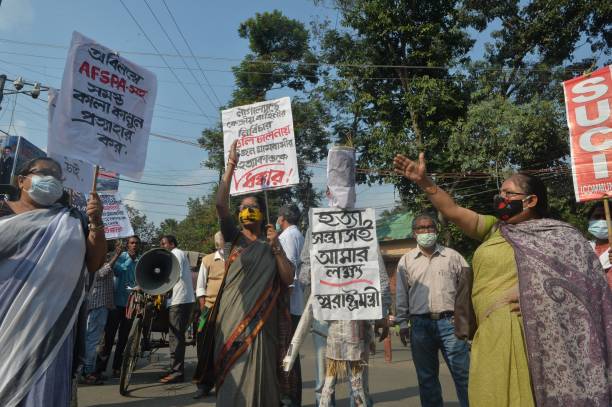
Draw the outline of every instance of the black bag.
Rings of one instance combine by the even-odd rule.
[[[466,340],[472,340],[477,328],[476,318],[472,302],[473,273],[471,267],[463,267],[459,279],[455,300],[454,311],[454,316],[455,334],[459,339]]]

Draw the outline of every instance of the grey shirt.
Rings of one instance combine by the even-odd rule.
[[[397,267],[396,290],[396,305],[397,311],[396,320],[402,329],[406,327],[410,315],[437,313],[454,310],[454,306],[457,286],[462,269],[469,266],[464,258],[454,250],[438,244],[431,257],[427,257],[418,247],[402,256]]]

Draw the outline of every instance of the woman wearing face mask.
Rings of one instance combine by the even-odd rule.
[[[57,203],[63,195],[61,166],[51,158],[37,158],[25,164],[16,180],[21,196],[14,202],[0,200],[0,352],[3,356],[0,365],[0,406],[69,406],[72,394],[71,377],[77,314],[85,293],[86,268],[93,273],[102,265],[107,250],[101,218],[102,206],[96,194],[92,194],[87,206],[89,225],[87,232],[80,214],[76,210]]]
[[[235,141],[231,147],[225,174],[219,186],[216,205],[223,237],[226,243],[226,274],[211,315],[211,323],[206,327],[214,332],[214,352],[213,369],[204,373],[216,381],[217,397],[216,406],[279,406],[282,394],[286,395],[289,391],[288,377],[281,372],[281,360],[284,356],[283,349],[290,342],[291,324],[288,305],[288,286],[294,280],[294,271],[281,246],[273,224],[264,226],[264,202],[256,196],[242,197],[238,217],[241,228],[237,228],[228,206],[230,182],[239,159]],[[206,332],[204,341],[210,340],[210,332]]]
[[[394,161],[395,171],[420,187],[435,207],[450,221],[454,223],[467,235],[483,242],[473,255],[474,276],[472,298],[478,326],[472,345],[468,394],[471,406],[610,406],[612,349],[612,295],[603,278],[601,266],[588,243],[575,228],[565,223],[547,218],[547,189],[537,177],[518,173],[504,181],[493,203],[496,217],[478,214],[460,206],[426,174],[425,154],[421,153],[417,162],[398,154]]]
[[[612,272],[609,271],[612,267],[610,259],[612,255],[610,252],[610,247],[608,237],[608,229],[606,220],[604,207],[602,202],[597,202],[590,210],[588,214],[588,231],[596,240],[589,242],[599,259],[606,275],[609,287],[612,289]]]

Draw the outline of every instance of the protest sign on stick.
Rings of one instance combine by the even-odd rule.
[[[121,198],[118,192],[102,192],[98,192],[103,205],[103,213],[102,218],[104,226],[105,236],[107,240],[129,237],[135,235],[129,219],[127,209],[121,200]]]
[[[234,140],[238,140],[237,149],[240,155],[240,159],[234,173],[230,190],[230,195],[239,195],[264,190],[285,188],[299,183],[295,140],[290,99],[286,97],[279,99],[241,106],[222,111],[222,120],[224,139],[225,162],[227,162],[230,147]]]
[[[612,195],[612,169],[610,165],[612,161],[612,118],[611,111],[612,89],[612,66],[608,66],[588,74],[563,82],[567,119],[570,136],[571,164],[576,200],[580,202],[592,200],[599,200]]]
[[[141,178],[145,163],[150,127],[157,90],[157,80],[153,73],[127,60],[116,53],[77,32],[74,32],[65,67],[61,90],[55,110],[49,135],[48,152],[77,159],[136,178]]]
[[[360,209],[342,210],[335,208],[315,208],[312,213],[311,228],[312,249],[310,253],[313,305],[314,317],[319,320],[374,320],[382,318],[382,313],[378,251],[374,209]]]

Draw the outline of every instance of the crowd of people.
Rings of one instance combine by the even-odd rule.
[[[449,368],[460,406],[610,406],[612,399],[612,277],[608,231],[603,205],[594,204],[588,215],[590,242],[575,227],[549,217],[546,186],[536,177],[519,172],[504,181],[493,203],[494,215],[483,215],[460,206],[427,175],[424,154],[414,161],[399,154],[393,161],[396,173],[419,186],[437,212],[468,236],[481,242],[469,264],[461,254],[440,242],[438,215],[426,210],[413,218],[412,233],[417,245],[402,256],[397,267],[395,298],[391,296],[388,276],[380,252],[378,256],[383,317],[376,321],[313,321],[311,329],[315,355],[315,396],[317,406],[334,406],[336,382],[347,377],[352,406],[372,406],[375,400],[369,392],[368,361],[374,338],[385,339],[392,325],[397,325],[401,342],[410,347],[422,406],[443,406],[439,373],[439,353]],[[126,311],[132,289],[137,287],[135,269],[141,254],[139,237],[133,236],[108,248],[101,219],[102,205],[96,193],[91,193],[85,216],[68,205],[62,189],[62,168],[51,158],[39,158],[26,163],[17,176],[18,201],[0,200],[0,347],[6,359],[0,364],[0,406],[67,406],[74,395],[73,376],[86,386],[105,383],[108,360],[113,354],[112,377],[119,376],[124,350],[133,319]],[[180,267],[180,277],[164,300],[168,314],[169,366],[158,382],[166,384],[191,380],[198,386],[193,398],[202,399],[214,392],[218,406],[300,406],[302,402],[302,369],[298,359],[289,373],[280,368],[302,315],[309,312],[311,231],[299,229],[301,214],[296,205],[283,205],[276,214],[276,224],[266,224],[266,201],[259,195],[242,196],[236,216],[229,207],[230,182],[240,158],[233,143],[225,172],[218,187],[216,204],[220,230],[210,232],[216,251],[203,256],[194,285],[190,262],[173,235],[162,236],[158,245],[174,254]],[[330,207],[346,210],[355,207],[354,149],[337,146],[329,151],[327,196]],[[191,322],[199,360],[193,377],[185,377],[185,351]]]

